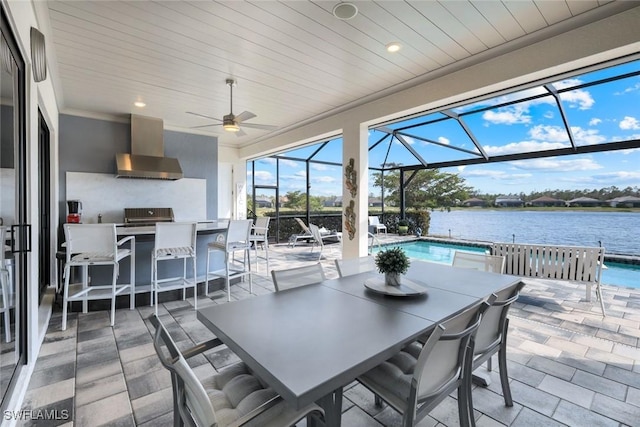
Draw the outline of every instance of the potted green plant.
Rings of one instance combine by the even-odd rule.
[[[400,286],[401,275],[406,273],[410,265],[409,259],[403,250],[397,246],[389,249],[378,252],[375,258],[375,263],[379,272],[385,274],[385,284],[389,286]]]
[[[409,224],[407,220],[403,219],[400,219],[398,222],[398,234],[401,235],[406,235],[408,232],[408,228]]]

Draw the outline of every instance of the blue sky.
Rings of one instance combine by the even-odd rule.
[[[640,187],[640,149],[618,151],[466,166],[441,170],[460,174],[468,184],[482,193],[502,194],[561,189],[597,189],[610,186],[625,187]],[[451,112],[462,115],[463,120],[488,155],[496,155],[570,147],[569,137],[555,99],[541,85],[510,94],[455,108]],[[559,96],[576,144],[582,146],[634,139],[640,139],[640,75],[584,87],[578,87],[604,78],[640,71],[640,60],[554,82],[549,86],[560,92]],[[428,162],[437,162],[473,158],[473,154],[448,148],[453,147],[478,153],[477,149],[457,121],[441,113],[435,113],[388,126],[396,130],[412,124],[430,122],[405,131],[415,137],[405,136],[405,141]],[[311,195],[331,196],[341,194],[341,167],[310,163]],[[280,160],[280,193],[285,195],[289,191],[305,191],[306,173],[304,162]],[[419,162],[398,140],[370,150],[369,161],[371,165],[380,165],[388,154],[387,160],[406,165],[413,165]],[[275,185],[275,159],[256,160],[256,185]],[[314,159],[335,162],[341,162],[341,139],[330,142]],[[316,145],[295,150],[282,155],[307,158],[318,149]],[[370,146],[384,135],[373,129],[370,133]],[[370,187],[369,192],[379,193],[379,189]],[[521,101],[508,105],[501,105],[512,101]],[[535,99],[530,98],[542,94],[546,95]],[[422,138],[436,143],[424,142]]]

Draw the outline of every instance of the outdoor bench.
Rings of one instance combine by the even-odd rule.
[[[591,302],[592,285],[596,285],[596,295],[599,300],[603,316],[605,316],[605,312],[600,284],[602,271],[604,264],[604,255],[605,249],[601,247],[589,247],[502,243],[492,243],[491,248],[491,254],[505,257],[505,266],[504,273],[518,276],[562,280],[586,284],[586,300]]]

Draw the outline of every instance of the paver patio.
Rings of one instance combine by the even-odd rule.
[[[564,425],[587,426],[640,426],[640,290],[604,285],[603,289],[607,318],[602,318],[597,301],[585,302],[583,287],[560,281],[525,279],[526,285],[519,299],[511,309],[508,345],[509,372],[514,403],[512,408],[505,408],[497,372],[491,372],[492,383],[488,388],[475,387],[473,393],[477,426],[547,426]],[[54,312],[32,376],[23,409],[68,411],[68,420],[25,420],[19,425],[132,426],[169,426],[172,422],[171,380],[168,373],[160,364],[153,348],[148,317],[154,309],[144,306],[134,310],[118,309],[115,327],[109,327],[108,311],[70,314],[67,331],[60,331],[61,311],[58,307]],[[373,395],[356,382],[345,388],[342,421],[344,427],[375,426],[398,426],[401,417],[388,407],[374,407]],[[196,318],[191,299],[163,303],[158,312],[176,341],[184,348],[213,336]],[[270,246],[271,269],[283,269],[317,260],[317,250],[311,253],[310,246],[301,245],[291,248],[282,244]],[[203,377],[238,360],[230,350],[224,348],[216,352],[211,351],[191,360],[196,372]],[[420,423],[421,427],[458,425],[457,404],[450,396]],[[254,293],[261,294],[275,291],[262,261],[254,277]],[[328,277],[337,277],[333,259],[340,257],[339,247],[326,247],[321,261]],[[226,294],[221,291],[198,297],[198,307],[226,303]],[[247,282],[232,286],[232,299],[250,298]],[[398,239],[391,235],[380,240]]]

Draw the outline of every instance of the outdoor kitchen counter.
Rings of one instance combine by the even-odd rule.
[[[116,224],[116,231],[118,236],[153,236],[155,233],[155,226],[135,226],[120,224]],[[228,226],[228,221],[224,220],[217,221],[216,219],[211,221],[201,221],[197,223],[197,234],[203,234],[220,233],[225,231]]]

